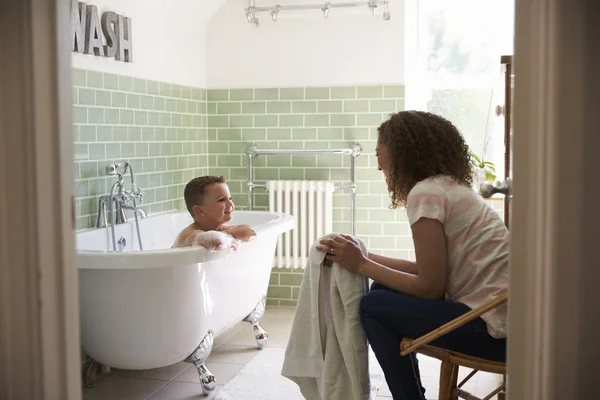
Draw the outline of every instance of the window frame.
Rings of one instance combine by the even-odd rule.
[[[428,56],[427,43],[427,36],[421,33],[424,32],[423,25],[426,21],[426,16],[423,12],[422,3],[431,0],[405,0],[405,61],[405,106],[407,110],[413,109],[417,110],[428,111],[428,103],[431,99],[433,90],[457,90],[474,89],[489,90],[493,91],[488,118],[493,118],[496,106],[504,104],[503,93],[504,80],[502,66],[499,55],[497,62],[497,79],[474,79],[448,80],[443,82],[439,80],[432,80],[427,75],[427,60]],[[486,158],[494,161],[499,176],[504,174],[504,148],[490,152],[489,147],[486,153]],[[472,151],[478,155],[483,150],[473,143],[469,143]],[[489,135],[494,131],[487,130]],[[496,122],[489,120],[490,124]],[[470,134],[465,132],[466,137]],[[482,143],[485,138],[481,138]],[[498,90],[502,92],[493,92]]]

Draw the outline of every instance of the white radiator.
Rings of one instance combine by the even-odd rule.
[[[269,196],[269,211],[282,212],[294,216],[294,229],[281,235],[278,240],[274,267],[281,268],[305,268],[308,252],[315,240],[332,231],[332,200],[335,187],[334,183],[327,181],[270,181],[266,183]]]

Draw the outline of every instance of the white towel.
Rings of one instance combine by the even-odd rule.
[[[281,374],[298,384],[302,394],[307,400],[370,400],[370,388],[367,341],[360,322],[359,311],[359,303],[366,290],[364,277],[350,272],[335,264],[330,268],[322,266],[325,254],[316,250],[317,241],[310,250],[302,282],[295,316]],[[366,254],[365,244],[360,240],[361,247]]]

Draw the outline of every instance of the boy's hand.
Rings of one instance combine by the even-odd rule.
[[[238,241],[226,232],[210,231],[206,232],[201,232],[197,234],[194,238],[193,244],[202,246],[212,251],[217,251],[229,248],[231,247],[235,251],[238,247]]]
[[[257,235],[255,230],[248,225],[236,225],[232,226],[222,226],[218,228],[218,230],[226,233],[232,236],[236,239],[247,242],[254,239]]]

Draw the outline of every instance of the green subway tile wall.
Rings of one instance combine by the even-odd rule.
[[[350,147],[353,142],[357,142],[363,147],[363,154],[356,159],[357,205],[356,223],[358,235],[372,251],[415,260],[412,238],[405,210],[389,210],[389,197],[382,175],[378,170],[374,152],[377,136],[377,128],[392,112],[404,110],[404,86],[381,85],[376,86],[268,88],[264,89],[230,89],[208,90],[208,133],[209,173],[226,175],[237,207],[244,209],[247,203],[246,192],[247,167],[246,148],[252,144],[264,149],[313,149]],[[349,182],[350,156],[330,155],[268,155],[253,159],[254,181],[260,183],[269,180],[329,180],[339,183]],[[296,305],[303,271],[273,268],[268,293],[268,305]],[[333,207],[334,231],[351,233],[349,199],[348,192],[335,192]],[[255,209],[262,210],[267,208],[268,196],[263,189],[256,189],[254,197]],[[491,200],[493,207],[501,214],[503,200]]]
[[[95,224],[98,196],[107,193],[115,178],[104,176],[104,167],[113,161],[128,160],[133,164],[139,186],[146,192],[142,208],[151,213],[184,208],[182,197],[183,187],[192,177],[206,174],[223,175],[227,178],[237,209],[246,209],[246,148],[252,144],[265,149],[312,149],[348,147],[355,141],[363,147],[363,154],[356,159],[357,203],[356,223],[358,236],[365,241],[370,250],[392,256],[414,259],[411,235],[405,212],[388,210],[389,197],[374,154],[378,126],[392,112],[404,109],[404,87],[394,85],[331,87],[306,87],[208,90],[85,70],[73,70],[73,82],[75,161],[77,196],[77,225],[79,229],[91,227]],[[269,180],[329,180],[339,183],[349,182],[350,156],[330,155],[273,155],[254,158],[254,181],[260,183]],[[303,270],[273,269],[268,294],[268,304],[296,305]],[[333,216],[335,231],[350,232],[349,192],[343,191],[334,193]],[[263,189],[255,189],[255,210],[267,209],[268,197]],[[494,208],[501,210],[502,200],[494,200]]]
[[[141,206],[147,213],[153,213],[183,208],[182,195],[185,184],[194,177],[208,173],[207,124],[207,105],[205,89],[189,87],[87,70],[73,69],[73,108],[75,155],[76,203],[77,228],[82,229],[95,226],[98,196],[107,194],[115,180],[115,176],[105,177],[106,164],[126,160],[133,166],[138,186],[144,191],[144,200]],[[126,187],[129,188],[129,176],[125,176]]]
[[[318,87],[208,90],[208,141],[210,173],[227,176],[236,205],[242,208],[246,207],[246,180],[247,174],[245,149],[252,144],[265,149],[305,149],[346,148],[357,142],[363,147],[363,154],[356,159],[357,209],[356,221],[357,233],[372,251],[385,252],[389,256],[413,257],[411,236],[405,212],[388,210],[389,198],[382,175],[378,170],[374,152],[377,136],[377,127],[393,112],[404,109],[404,88],[400,86],[382,86]],[[347,183],[350,178],[350,157],[338,155],[268,155],[253,159],[255,182],[260,183],[269,180],[329,180],[339,183]],[[268,304],[296,305],[303,270],[273,269],[268,295]],[[351,233],[349,192],[341,191],[334,194],[333,211],[333,230]],[[256,188],[254,198],[256,209],[263,210],[267,208],[268,196],[264,190]]]

